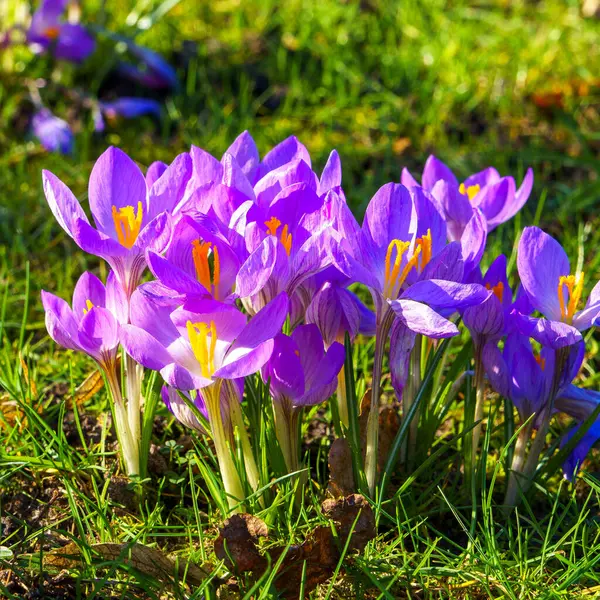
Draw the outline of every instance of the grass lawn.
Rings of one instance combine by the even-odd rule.
[[[297,503],[289,480],[273,483],[264,507],[254,498],[248,509],[268,526],[260,570],[234,576],[212,550],[223,520],[214,455],[208,440],[182,427],[160,402],[154,422],[148,480],[135,489],[120,471],[104,388],[90,359],[58,347],[47,335],[39,292],[44,289],[68,299],[81,272],[89,269],[105,279],[106,264],[81,252],[53,219],[41,189],[41,169],[48,169],[64,180],[87,208],[87,182],[93,163],[108,145],[117,145],[144,167],[156,160],[170,161],[193,143],[219,157],[241,131],[249,129],[263,153],[287,136],[296,135],[307,146],[318,174],[334,147],[341,155],[345,196],[360,219],[372,194],[387,181],[399,181],[403,165],[417,175],[431,152],[442,159],[462,178],[489,165],[521,181],[527,167],[535,169],[535,189],[522,213],[489,235],[484,265],[504,251],[514,272],[517,232],[533,223],[559,238],[569,255],[583,262],[587,288],[600,278],[598,199],[600,195],[600,16],[584,14],[580,2],[408,0],[404,2],[322,0],[318,2],[255,0],[83,2],[83,20],[97,27],[100,49],[80,68],[54,62],[23,47],[0,49],[0,598],[294,598],[317,582],[312,598],[600,598],[600,477],[600,457],[594,452],[573,485],[552,471],[509,517],[500,509],[508,451],[502,445],[505,409],[490,392],[491,425],[486,431],[487,475],[470,493],[461,471],[464,387],[449,406],[427,460],[415,470],[395,470],[387,498],[374,507],[377,535],[360,553],[317,544],[314,531],[332,524],[321,508],[329,478],[328,454],[333,438],[330,412],[316,407],[303,414],[304,456],[312,475],[303,502]],[[106,30],[128,36],[162,54],[178,69],[180,88],[167,96],[129,87],[112,73],[117,57]],[[164,103],[162,117],[108,122],[104,134],[94,133],[90,112],[69,94],[74,90],[108,99],[118,95],[148,94]],[[46,153],[28,134],[30,86],[36,85],[46,105],[73,125],[77,139],[72,157]],[[369,385],[372,340],[360,338],[354,349],[354,370],[358,397]],[[600,345],[591,338],[578,386],[599,389]],[[451,342],[445,374],[454,378],[470,366],[464,336]],[[269,427],[260,413],[247,415],[254,444],[266,464]],[[0,29],[17,22],[28,4],[19,0],[0,2]],[[77,559],[57,558],[51,550],[77,541]],[[279,570],[288,545],[301,547],[284,574]],[[134,542],[156,549],[160,554],[135,555]],[[242,544],[238,552],[250,560],[251,551]],[[383,398],[394,396],[386,379]],[[182,567],[173,582],[174,560]]]

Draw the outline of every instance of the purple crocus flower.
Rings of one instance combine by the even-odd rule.
[[[315,405],[325,400],[334,393],[337,385],[337,376],[344,363],[344,347],[335,341],[325,353],[322,336],[315,325],[310,324],[297,327],[290,337],[279,333],[275,338],[271,356],[262,369],[263,380],[269,383],[274,405],[276,434],[283,452],[288,471],[293,472],[299,470],[299,455],[298,418],[302,407]]]
[[[446,337],[458,334],[456,326],[440,315],[438,311],[454,311],[480,302],[488,296],[479,284],[463,284],[465,263],[463,247],[457,242],[446,244],[440,215],[421,191],[416,190],[415,201],[405,186],[390,183],[382,187],[375,195],[367,208],[360,238],[362,265],[353,257],[351,252],[344,252],[349,242],[342,242],[341,251],[335,253],[335,265],[350,277],[367,285],[372,292],[379,324],[387,323],[387,329],[391,326],[390,309],[411,330],[433,338]],[[417,206],[429,218],[417,219]],[[387,337],[387,330],[382,334]]]
[[[92,357],[108,375],[114,376],[115,372],[119,342],[119,324],[127,322],[127,300],[113,272],[108,275],[106,287],[93,273],[85,272],[77,282],[73,293],[72,308],[62,299],[42,290],[42,301],[46,315],[46,327],[51,338],[60,345],[66,348],[83,352]]]
[[[131,324],[121,326],[122,345],[134,359],[146,367],[160,372],[167,383],[181,390],[201,389],[211,385],[218,379],[235,379],[249,375],[259,370],[268,359],[273,348],[273,339],[280,330],[287,316],[288,300],[286,294],[281,294],[250,320],[233,305],[224,304],[211,299],[193,300],[184,306],[173,310],[174,302],[168,298],[162,303],[155,299],[150,299],[139,291],[132,296],[130,310]]]
[[[573,481],[573,477],[577,474],[583,462],[592,448],[600,438],[600,421],[596,421],[587,431],[574,448],[562,465],[563,473],[566,480]],[[581,425],[577,425],[570,431],[566,434],[561,442],[561,447],[567,444],[570,440],[577,432]]]
[[[536,413],[534,427],[538,427],[548,415],[547,409],[554,410],[555,400],[552,396],[553,386],[556,380],[555,398],[561,398],[565,394],[573,394],[571,382],[577,374],[582,364],[584,348],[582,343],[574,345],[570,349],[561,373],[555,374],[556,351],[549,347],[543,346],[539,354],[535,353],[528,339],[518,332],[508,333],[502,353],[494,343],[488,343],[483,350],[483,363],[490,382],[495,391],[511,400],[516,407],[523,422]]]
[[[168,245],[171,235],[170,212],[180,196],[191,174],[191,160],[188,154],[179,155],[149,190],[146,180],[137,165],[121,150],[111,147],[100,156],[91,173],[89,185],[89,201],[96,228],[91,225],[84,211],[70,189],[49,171],[43,171],[43,182],[45,195],[51,209],[58,222],[83,250],[103,258],[111,265],[128,296],[132,294],[146,266],[145,255],[146,250],[163,251]]]
[[[126,97],[122,97],[115,100],[99,103],[100,109],[108,119],[116,119],[117,117],[134,118],[145,115],[152,115],[159,118],[161,114],[161,105],[158,101],[144,98]]]
[[[95,41],[83,26],[76,24],[66,23],[61,20],[69,0],[42,0],[32,19],[31,24],[27,32],[27,41],[39,52],[45,52],[51,50],[58,59],[62,59],[78,63],[83,61],[94,51]]]
[[[459,184],[457,178],[444,163],[432,155],[427,159],[423,172],[421,186],[434,196],[446,221],[449,240],[460,240],[467,224],[472,217],[475,209],[479,209],[487,221],[487,230],[491,231],[499,225],[511,219],[523,206],[530,195],[533,184],[533,171],[529,168],[521,185],[517,191],[514,178],[510,176],[501,177],[495,169],[490,167],[468,177],[463,183]],[[402,183],[409,187],[419,185],[406,168],[402,170]]]
[[[159,291],[155,282],[145,286],[152,286],[154,294],[172,295],[174,291],[183,299],[210,297],[223,302],[234,300],[233,289],[240,264],[236,254],[225,237],[220,232],[218,227],[210,218],[200,215],[194,220],[185,214],[173,229],[173,239],[164,257],[154,251],[148,251],[147,260],[151,271],[162,285]]]
[[[177,87],[178,83],[177,75],[175,70],[160,54],[142,46],[129,42],[128,47],[130,53],[140,61],[140,66],[133,65],[124,63],[120,65],[118,69],[121,74],[134,81],[146,87],[154,89],[173,89]]]
[[[52,152],[58,152],[65,155],[73,153],[74,139],[73,133],[68,123],[52,114],[48,108],[40,108],[34,115],[31,123],[33,135],[37,138],[45,149]]]
[[[249,202],[240,208],[235,217],[237,230],[243,232],[249,256],[240,267],[236,282],[236,292],[250,313],[256,312],[280,292],[285,290],[291,298],[300,285],[310,277],[324,270],[331,262],[329,249],[330,239],[327,227],[311,232],[302,225],[304,215],[317,209],[320,201],[315,191],[301,182],[286,187],[276,197],[267,210]]]
[[[524,229],[519,244],[517,262],[520,279],[533,309],[538,311],[546,318],[540,319],[521,317],[519,321],[523,332],[537,340],[542,344],[558,348],[573,344],[581,340],[581,332],[592,326],[600,315],[600,282],[595,285],[583,310],[577,310],[583,295],[584,273],[572,274],[568,258],[561,245],[553,238],[536,227],[528,227]]]

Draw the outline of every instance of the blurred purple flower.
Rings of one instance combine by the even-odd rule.
[[[52,114],[48,108],[42,108],[34,114],[31,124],[33,134],[40,142],[45,149],[52,152],[58,152],[62,154],[69,154],[73,153],[74,139],[73,133],[68,123]]]
[[[68,4],[68,0],[42,0],[38,8],[33,15],[31,23],[27,33],[27,41],[40,53],[50,50],[58,59],[62,59],[78,63],[83,61],[94,51],[95,41],[83,26],[76,24],[66,23],[62,21],[63,14]]]

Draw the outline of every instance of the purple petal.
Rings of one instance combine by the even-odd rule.
[[[110,359],[114,359],[119,343],[119,326],[114,316],[107,309],[100,307],[93,307],[85,314],[80,322],[79,328],[80,332],[79,337],[81,345],[86,351],[100,362]]]
[[[235,158],[241,169],[251,183],[255,182],[255,177],[257,172],[259,161],[259,153],[256,145],[252,137],[248,131],[243,131],[236,139],[228,149],[227,153],[231,155]]]
[[[544,346],[557,349],[575,344],[582,340],[581,333],[576,329],[568,324],[543,318],[538,319],[519,314],[514,311],[510,314],[521,332],[537,341]]]
[[[464,262],[465,263],[464,270],[466,277],[475,268],[479,265],[485,249],[487,238],[487,226],[484,215],[478,210],[474,210],[473,215],[467,224],[461,237],[461,243]]]
[[[334,393],[337,387],[337,377],[344,363],[345,355],[345,348],[339,343],[335,341],[328,350],[324,357],[320,366],[314,373],[308,385],[310,387],[301,398],[298,398],[294,404],[298,406],[312,406],[324,401]],[[309,378],[305,370],[305,375],[308,380]]]
[[[519,243],[517,259],[517,265],[521,282],[534,308],[550,319],[557,321],[561,319],[561,314],[558,296],[558,286],[560,277],[569,274],[569,260],[561,245],[550,236],[537,227],[525,227]]]
[[[198,187],[214,182],[220,182],[223,174],[223,164],[207,152],[196,146],[191,146],[190,155],[192,159],[194,174],[195,185]]]
[[[129,303],[125,292],[123,288],[120,284],[114,271],[110,271],[106,283],[106,307],[115,317],[119,323],[127,323],[129,319]]]
[[[291,136],[276,146],[270,151],[265,156],[258,169],[257,180],[261,179],[269,172],[288,163],[299,160],[303,160],[310,168],[311,164],[310,156],[307,150],[298,140],[295,136]]]
[[[431,308],[425,304],[405,299],[401,299],[390,302],[390,306],[399,319],[408,329],[434,339],[441,338],[451,337],[458,334],[458,329],[454,324],[441,316]]]
[[[176,157],[156,182],[152,186],[149,191],[147,213],[147,222],[159,214],[166,211],[172,213],[174,209],[184,196],[187,185],[193,173],[193,166],[191,156],[187,153],[182,153]]]
[[[341,162],[338,154],[336,150],[333,150],[330,155],[321,175],[318,191],[319,195],[324,195],[330,190],[341,185],[342,173]]]
[[[462,256],[462,248],[460,242],[451,242],[443,248],[443,250],[433,257],[423,270],[420,277],[421,280],[434,279],[440,279],[448,281],[462,282],[464,275],[464,264]]]
[[[254,189],[243,171],[235,159],[231,154],[225,153],[221,161],[223,165],[222,183],[228,187],[232,188],[239,191],[249,200],[254,200],[255,196]]]
[[[105,287],[99,279],[93,274],[89,272],[84,272],[79,279],[74,289],[72,305],[75,317],[79,322],[90,309],[88,302],[93,306],[100,307],[106,307],[106,291]]]
[[[67,302],[60,298],[42,290],[41,294],[42,302],[45,312],[45,319],[46,327],[51,338],[57,343],[67,349],[82,350],[79,340],[78,333],[78,325],[75,319],[72,311]]]
[[[73,237],[72,231],[74,222],[78,219],[88,223],[87,217],[81,206],[72,192],[64,183],[53,174],[46,170],[42,170],[43,189],[50,208],[52,212],[59,224],[69,236]]]
[[[65,23],[60,25],[60,31],[54,49],[54,53],[57,59],[62,59],[78,63],[83,61],[95,50],[95,40],[87,31],[84,27],[78,24]]]
[[[423,188],[429,191],[433,190],[436,183],[441,180],[447,183],[452,187],[458,188],[458,182],[452,171],[441,161],[431,154],[427,160],[424,169],[422,179],[422,184]]]
[[[140,201],[144,210],[146,210],[146,181],[140,169],[130,157],[118,148],[110,147],[99,158],[93,167],[89,182],[89,200],[92,213],[97,226],[100,232],[113,238],[117,239],[113,214],[113,206],[117,209],[130,206],[136,211]]]
[[[137,237],[134,245],[132,251],[137,251],[141,253],[148,249],[158,252],[163,252],[169,245],[171,238],[171,217],[167,212],[163,212],[154,218],[144,226]]]
[[[419,183],[415,179],[408,170],[407,168],[403,168],[401,174],[401,184],[408,188],[419,187]]]
[[[493,389],[502,396],[510,398],[511,394],[510,391],[509,369],[502,354],[494,342],[486,344],[483,349],[482,358],[485,370]]]
[[[108,260],[115,257],[123,258],[129,254],[129,250],[112,238],[93,228],[86,220],[76,219],[73,224],[73,237],[77,244],[85,251]]]
[[[153,185],[162,175],[168,167],[168,165],[160,161],[154,161],[148,168],[146,174],[146,180],[147,188],[150,189]]]
[[[132,325],[126,324],[120,326],[119,331],[120,340],[127,353],[141,365],[152,370],[159,371],[172,362],[173,360],[166,348],[155,338],[149,333],[143,329]]]
[[[390,344],[389,367],[392,385],[399,401],[402,399],[404,389],[409,373],[410,356],[416,339],[416,334],[405,326],[400,320],[396,320],[392,326],[390,334]]]
[[[477,284],[464,284],[455,282],[440,280],[424,280],[416,283],[409,287],[401,296],[404,299],[408,299],[428,304],[438,310],[447,309],[453,309],[457,310],[483,302],[488,297],[488,290]]]

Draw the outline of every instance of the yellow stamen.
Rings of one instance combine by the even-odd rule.
[[[540,356],[542,355],[535,355],[534,353],[534,358],[537,363],[540,367],[543,372],[545,369],[546,363],[546,359],[542,357]]]
[[[209,379],[215,371],[214,358],[217,339],[216,324],[211,320],[209,326],[205,323],[193,323],[189,320],[186,324],[189,339],[194,355],[201,367],[202,376]],[[210,333],[210,342],[207,338]]]
[[[290,255],[292,243],[292,237],[291,233],[288,233],[288,225],[284,225],[281,233],[280,240],[285,249],[288,256]],[[270,235],[277,236],[278,229],[282,224],[280,220],[276,217],[272,216],[270,220],[265,222],[267,229],[267,233]]]
[[[501,303],[503,302],[504,283],[501,281],[494,286],[490,286],[492,285],[488,283],[485,285],[486,289],[493,291],[494,294]]]
[[[86,308],[83,309],[83,313],[84,315],[88,313],[94,306],[90,299],[87,299],[86,302]]]
[[[392,293],[396,285],[402,261],[402,257],[409,247],[410,243],[394,239],[389,243],[385,260],[385,270],[384,295],[388,298],[395,299],[397,292],[392,297]],[[395,249],[395,256],[393,266],[392,263],[392,256]]]
[[[471,203],[475,197],[479,192],[481,190],[481,186],[479,184],[473,185],[467,187],[464,183],[461,183],[459,187],[459,192],[464,195],[466,194]]]
[[[44,35],[48,38],[52,40],[56,40],[58,37],[60,32],[60,28],[57,26],[50,26],[44,30]]]
[[[577,275],[560,276],[557,291],[561,314],[562,321],[571,324],[575,313],[583,292],[584,277],[584,273],[582,272]],[[569,296],[568,301],[565,306],[565,298],[564,289],[565,285]]]
[[[142,203],[143,202],[139,201],[136,213],[133,206],[126,206],[119,209],[113,205],[112,208],[112,215],[119,243],[127,248],[131,248],[134,244],[140,231],[142,222],[143,214]]]

